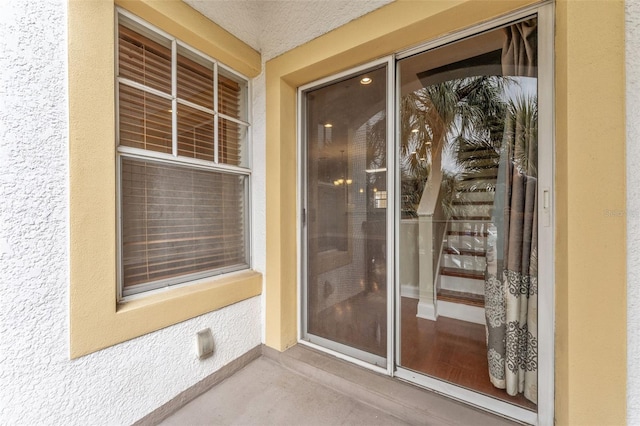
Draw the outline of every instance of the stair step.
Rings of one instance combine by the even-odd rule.
[[[480,256],[459,254],[455,253],[450,254],[445,251],[443,255],[442,266],[446,268],[455,268],[470,271],[484,272],[486,268],[486,258],[484,255]],[[472,253],[476,252],[472,250],[462,250],[463,252]]]
[[[493,208],[493,203],[483,202],[479,202],[461,203],[453,202],[451,209],[451,216],[466,218],[473,217],[491,217]]]
[[[471,156],[471,157],[459,160],[463,163],[461,164],[465,165],[471,168],[497,168],[499,164],[499,157],[493,156],[475,157]]]
[[[472,250],[474,251],[485,250],[486,246],[486,236],[478,235],[448,235],[445,247],[457,250]]]
[[[492,218],[491,216],[451,216],[450,220],[459,221],[473,221],[486,222],[490,222]]]
[[[486,257],[486,251],[484,250],[475,250],[459,249],[448,247],[443,249],[443,254],[458,255],[467,256]]]
[[[471,279],[478,280],[484,280],[485,276],[484,271],[478,271],[456,268],[442,267],[440,271],[441,275],[444,275],[454,277]]]
[[[474,192],[495,192],[496,188],[497,178],[495,177],[492,178],[467,179],[458,183],[456,189],[459,193]]]
[[[488,231],[481,231],[465,230],[463,231],[448,231],[447,235],[456,236],[472,236],[485,237],[488,235]]]
[[[471,159],[499,158],[500,154],[491,148],[479,148],[475,149],[469,149],[460,151],[458,157],[461,160],[465,161]]]
[[[494,202],[495,192],[489,191],[465,192],[461,192],[457,191],[455,201],[482,201],[492,203]]]
[[[454,290],[439,289],[437,293],[438,300],[480,307],[484,307],[484,295],[463,292],[453,291]]]
[[[492,167],[493,168],[475,170],[463,173],[461,176],[461,181],[467,181],[477,179],[490,179],[497,178],[498,172],[498,168]]]
[[[453,205],[460,205],[469,206],[473,205],[476,206],[480,205],[485,206],[492,206],[494,202],[490,201],[480,200],[462,200],[458,199],[452,202]]]

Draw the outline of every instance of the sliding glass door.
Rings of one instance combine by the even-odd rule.
[[[405,257],[400,265],[399,366],[532,411],[537,409],[538,383],[538,20],[533,16],[404,58],[398,62],[399,94],[399,135],[402,213],[399,244],[413,258]]]
[[[552,6],[539,6],[399,54],[389,59],[300,88],[300,166],[302,210],[301,243],[301,341],[370,366],[386,368],[389,374],[530,424],[553,421],[553,150]]]
[[[305,220],[303,226],[305,265],[304,279],[306,283],[303,316],[304,330],[303,339],[382,367],[386,368],[388,340],[389,284],[387,277],[388,183],[387,175],[388,91],[388,66],[385,63],[320,84],[301,92],[304,105],[303,127]]]

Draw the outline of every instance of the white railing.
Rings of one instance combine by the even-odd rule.
[[[441,187],[443,177],[439,161],[433,161],[430,175],[424,189],[418,209],[418,218],[419,300],[417,312],[417,317],[433,320],[437,319],[437,279],[442,245],[446,222],[442,208]]]

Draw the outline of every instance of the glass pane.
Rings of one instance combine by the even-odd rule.
[[[172,140],[171,101],[135,88],[119,83],[119,141],[120,145],[167,153],[172,153]]]
[[[218,154],[220,163],[244,167],[248,167],[247,137],[248,131],[247,126],[228,120],[220,118],[219,123],[219,127],[218,131],[219,139],[219,143]]]
[[[386,246],[387,189],[386,154],[387,145],[386,134],[386,68],[380,68],[306,93],[306,119],[307,229],[307,336],[311,341],[316,336],[378,357],[383,366],[387,347]]]
[[[400,364],[405,367],[535,411],[537,392],[537,107],[537,20],[533,18],[410,57],[399,62],[401,127],[400,132],[401,206],[400,241],[401,329]]]
[[[197,55],[182,46],[178,46],[177,69],[177,92],[178,98],[182,99],[207,108],[213,110],[213,63],[212,63]]]
[[[171,95],[171,44],[169,40],[165,39],[140,25],[123,16],[119,16],[118,37],[118,72],[120,77],[124,77]]]
[[[125,290],[136,285],[168,280],[172,283],[184,282],[194,278],[194,274],[206,272],[214,273],[247,267],[246,240],[246,177],[155,162],[123,158],[121,171],[122,191],[121,197],[122,231],[122,254],[123,286]]]
[[[178,104],[178,155],[210,161],[214,161],[214,115],[193,108]]]
[[[218,112],[227,116],[246,122],[248,121],[248,109],[247,105],[248,85],[246,81],[240,78],[220,67],[218,69]]]

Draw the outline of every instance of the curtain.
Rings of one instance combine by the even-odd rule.
[[[504,29],[505,35],[502,52],[502,71],[504,76],[537,77],[537,19],[533,18],[512,25]]]
[[[485,273],[485,309],[487,328],[487,351],[490,379],[494,386],[506,390],[509,395],[521,393],[532,402],[537,403],[538,340],[537,335],[537,111],[537,96],[520,95],[509,102],[501,151],[492,222],[488,228],[487,251],[487,269]],[[510,59],[503,54],[503,66],[528,75],[535,72],[530,70],[535,67],[535,46],[531,46],[526,42],[531,39],[531,20],[513,25],[507,29],[507,40],[503,52],[510,52]]]

